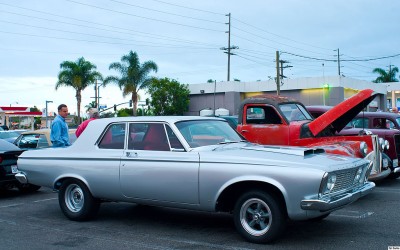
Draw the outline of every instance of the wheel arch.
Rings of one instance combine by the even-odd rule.
[[[252,190],[263,191],[276,197],[281,205],[282,205],[287,215],[287,210],[286,201],[284,193],[285,193],[283,187],[279,185],[273,184],[269,182],[264,181],[260,180],[243,180],[233,183],[232,183],[225,188],[223,190],[220,194],[217,199],[215,210],[225,212],[232,212],[236,201],[243,193],[248,192]],[[280,188],[277,187],[280,186]]]
[[[87,181],[82,177],[78,175],[63,175],[56,179],[56,180],[53,185],[53,189],[57,190],[61,190],[60,189],[62,185],[65,181],[73,179],[74,180],[78,180],[85,184],[85,185],[89,190],[91,193],[91,189]]]

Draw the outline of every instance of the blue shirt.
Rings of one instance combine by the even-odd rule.
[[[63,117],[59,115],[57,115],[53,122],[52,121],[51,128],[50,139],[53,145],[53,147],[63,147],[70,146],[71,144],[69,140],[68,127]]]

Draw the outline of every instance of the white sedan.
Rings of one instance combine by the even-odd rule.
[[[18,159],[19,172],[16,176],[20,182],[49,187],[59,191],[59,204],[64,215],[70,219],[80,221],[95,217],[102,201],[122,201],[140,204],[219,212],[232,212],[235,225],[239,233],[248,241],[259,243],[269,242],[277,238],[284,230],[287,219],[297,220],[324,219],[330,212],[347,205],[370,192],[376,186],[367,180],[371,166],[367,160],[326,154],[323,150],[316,148],[284,147],[274,147],[257,145],[246,142],[224,119],[204,117],[126,117],[93,120],[73,145],[67,148],[51,148],[24,152]]]

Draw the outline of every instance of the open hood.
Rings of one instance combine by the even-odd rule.
[[[370,89],[366,89],[361,91],[357,94],[335,106],[331,109],[313,121],[309,123],[309,128],[313,135],[315,136],[323,130],[329,126],[332,125],[334,132],[339,132],[359,113],[376,97],[377,93]]]

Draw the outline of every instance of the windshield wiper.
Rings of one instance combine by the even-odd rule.
[[[226,141],[222,142],[217,143],[219,144],[228,144],[235,143],[246,142],[246,140],[241,140],[239,141],[228,141],[224,142]]]

